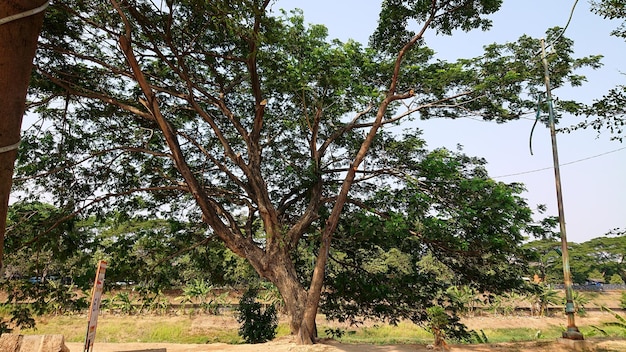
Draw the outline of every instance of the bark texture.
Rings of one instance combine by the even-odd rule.
[[[20,140],[21,123],[25,108],[25,101],[32,67],[32,63],[36,50],[38,36],[42,26],[44,13],[39,13],[0,25],[0,148],[13,145]],[[15,160],[17,153],[16,148],[5,152],[0,152],[0,268],[2,268],[2,259],[9,198],[11,188]],[[0,4],[0,18],[4,18],[37,8],[48,0],[2,0]]]

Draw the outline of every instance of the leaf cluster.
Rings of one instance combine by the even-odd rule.
[[[496,182],[488,178],[480,160],[445,150],[437,150],[421,156],[413,177],[391,187],[378,189],[365,208],[355,208],[344,216],[337,233],[335,247],[331,254],[332,261],[327,274],[328,290],[324,293],[323,312],[334,318],[355,322],[362,317],[373,317],[394,322],[407,318],[419,324],[427,320],[427,308],[438,305],[454,311],[465,309],[448,294],[449,289],[466,285],[481,293],[493,294],[523,288],[522,280],[531,257],[529,252],[519,247],[524,239],[524,229],[532,222],[530,209],[519,195],[523,189],[518,185]]]

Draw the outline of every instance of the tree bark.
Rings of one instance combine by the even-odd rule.
[[[22,119],[25,108],[26,96],[39,34],[42,26],[44,14],[40,11],[39,13],[0,25],[0,68],[0,148],[12,146],[19,142],[20,136]],[[10,150],[0,152],[0,268],[1,270],[9,200],[15,160],[17,153],[17,148],[9,148]],[[0,4],[0,19],[34,9],[44,4],[48,0],[2,0]]]

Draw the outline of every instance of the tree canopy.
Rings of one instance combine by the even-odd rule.
[[[331,243],[345,206],[361,206],[381,195],[376,192],[407,180],[436,177],[440,167],[445,169],[448,158],[435,153],[421,165],[423,152],[413,147],[423,143],[415,130],[403,136],[385,130],[414,115],[422,118],[476,116],[505,123],[535,106],[543,86],[543,69],[536,53],[540,41],[524,36],[514,43],[489,45],[482,56],[451,62],[440,61],[423,42],[424,32],[449,35],[455,30],[489,29],[488,15],[498,10],[501,1],[411,1],[384,0],[378,27],[367,46],[351,41],[328,40],[325,26],[305,24],[302,12],[272,14],[270,0],[204,1],[88,1],[56,0],[46,16],[30,92],[30,109],[41,117],[24,135],[18,161],[16,184],[27,199],[46,194],[70,214],[89,212],[101,216],[113,210],[124,214],[162,214],[206,225],[205,236],[215,236],[236,254],[247,259],[260,276],[276,284],[285,301],[292,331],[305,344],[315,340],[315,320]],[[474,241],[492,241],[489,251],[505,250],[507,236],[518,238],[527,209],[520,203],[487,204],[495,211],[520,218],[499,217],[503,223],[482,223],[463,211],[477,212],[454,186],[440,189],[438,199],[450,197],[460,204],[454,212],[444,213],[445,203],[436,205],[447,220],[424,218],[429,226],[423,241],[440,236],[454,248],[463,249]],[[549,57],[553,88],[584,81],[573,69],[587,66],[597,67],[599,57],[573,58],[572,42],[557,28],[548,31],[548,39],[559,37],[557,54]],[[316,238],[318,253],[308,279],[298,277],[294,256],[302,240]],[[483,188],[504,199],[514,199],[516,186],[499,186],[482,173],[476,180],[465,180],[461,190]],[[413,216],[426,216],[408,207],[396,210],[415,227]],[[449,231],[450,219],[462,215],[455,231]],[[460,231],[477,238],[459,240]],[[421,232],[418,226],[404,235]]]
[[[624,128],[626,125],[626,85],[619,85],[610,90],[600,98],[596,99],[591,105],[577,104],[573,104],[567,109],[576,114],[587,117],[586,120],[572,127],[562,129],[568,132],[583,128],[592,128],[600,133],[607,130],[611,135],[611,139],[622,142],[624,137]],[[591,1],[593,12],[606,19],[626,19],[626,8],[622,2],[609,0]],[[622,38],[626,40],[626,22],[622,22],[620,26],[610,33],[611,35]]]

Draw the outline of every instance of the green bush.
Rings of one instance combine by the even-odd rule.
[[[626,292],[622,292],[620,302],[620,308],[625,309],[626,309]]]
[[[238,310],[239,314],[237,320],[241,325],[238,332],[241,337],[248,343],[262,343],[271,340],[276,336],[278,323],[276,307],[272,304],[263,310],[261,304],[256,300],[258,293],[258,289],[254,288],[250,288],[244,294],[239,302]]]

